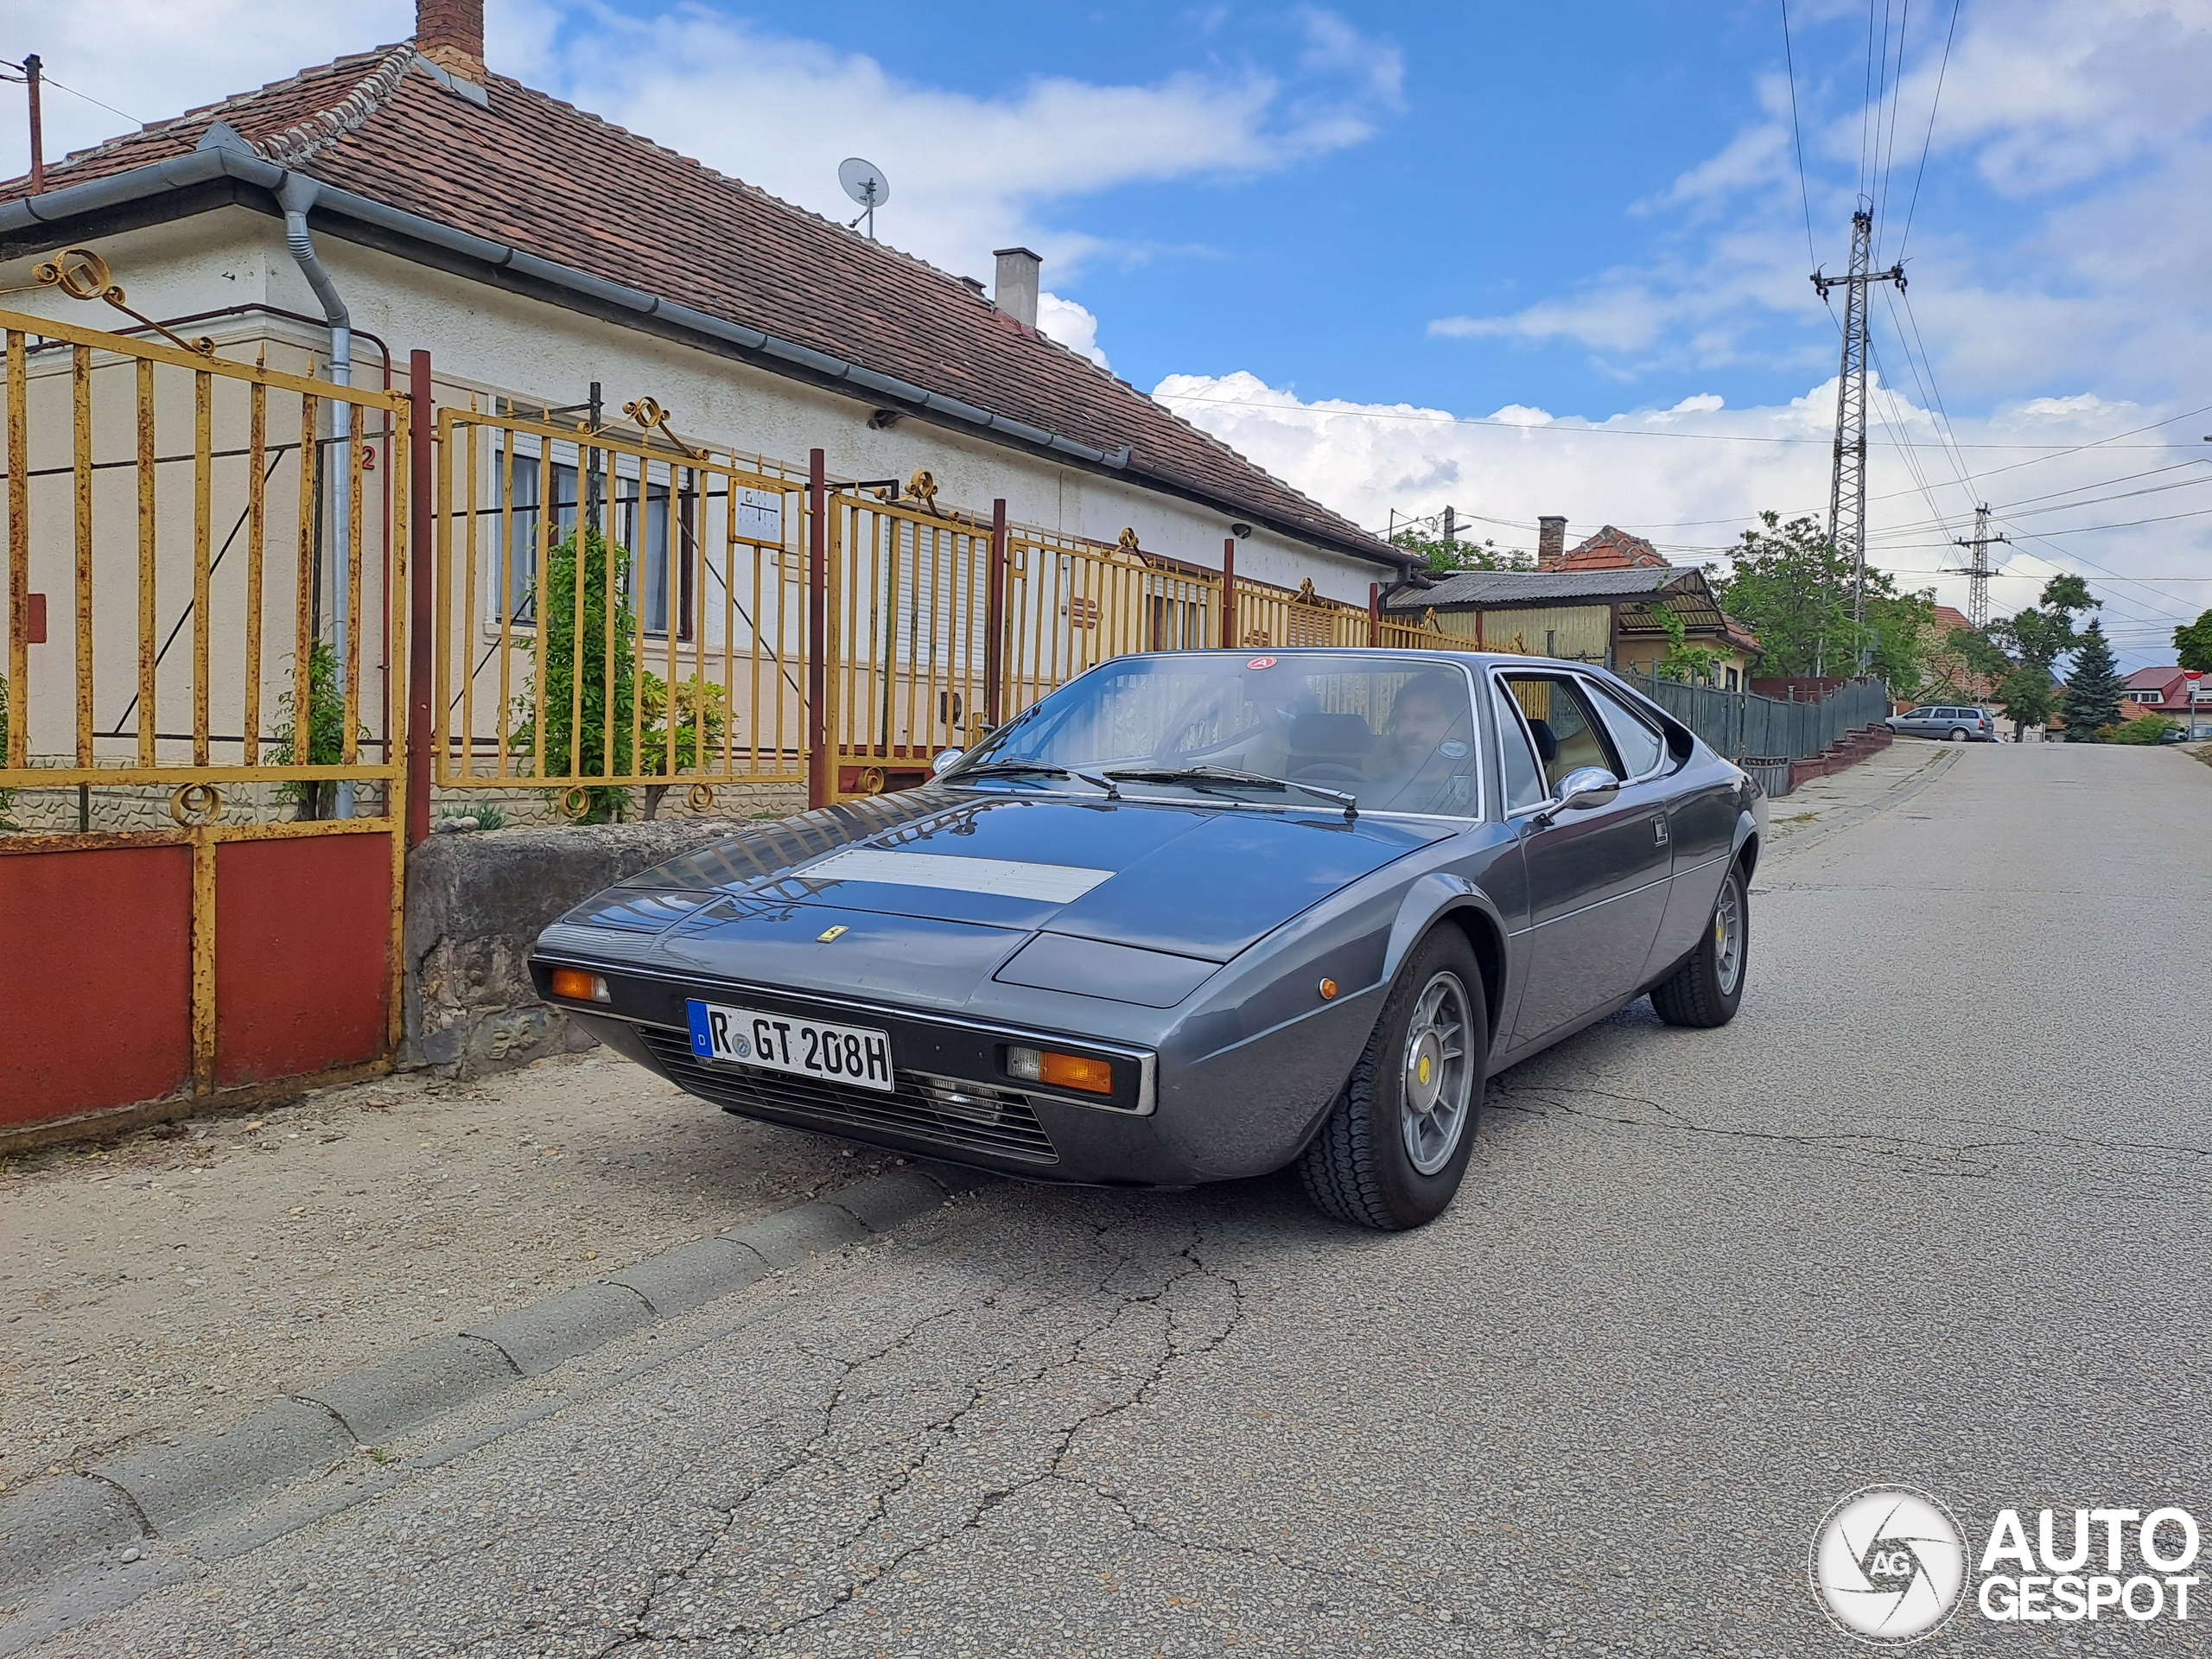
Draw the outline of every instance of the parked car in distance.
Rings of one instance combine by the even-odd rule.
[[[610,887],[542,933],[530,960],[537,990],[619,1052],[725,1110],[1035,1180],[1168,1188],[1261,1175],[1296,1163],[1313,1201],[1335,1218],[1386,1230],[1421,1225],[1448,1205],[1468,1164],[1487,1077],[1647,995],[1667,1023],[1713,1028],[1733,1018],[1748,974],[1748,900],[1768,809],[1749,777],[1610,672],[1552,659],[1430,652],[1251,649],[1122,656],[1053,690],[964,754],[944,753],[930,784],[754,826]]]
[[[1998,741],[1994,721],[1985,710],[1970,705],[1937,705],[1916,708],[1904,714],[1887,716],[1885,722],[1895,734],[1954,741]]]
[[[2179,727],[2169,726],[2167,729],[2159,735],[2158,741],[2161,745],[2183,743],[2190,741],[2188,734]]]

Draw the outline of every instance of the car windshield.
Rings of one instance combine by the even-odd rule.
[[[994,773],[1018,787],[1051,787],[1055,780],[1042,772],[1023,776],[1003,769],[1013,762],[1114,781],[1131,791],[1301,801],[1300,792],[1279,786],[1305,784],[1353,798],[1359,810],[1472,816],[1478,811],[1476,747],[1467,676],[1431,657],[1309,653],[1185,654],[1120,658],[1051,695],[977,748],[947,779],[964,784]]]

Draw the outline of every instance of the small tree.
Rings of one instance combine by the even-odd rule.
[[[2195,622],[2176,628],[2173,638],[2181,668],[2200,673],[2212,673],[2212,609],[2207,609]]]
[[[2026,726],[2046,727],[2056,707],[2048,670],[2024,664],[2012,669],[2000,682],[1997,694],[2005,717],[2013,722],[2015,741],[2020,741]]]
[[[635,644],[637,619],[627,601],[629,553],[588,529],[572,534],[548,552],[544,573],[545,614],[538,618],[536,633],[520,643],[535,658],[535,703],[528,693],[515,698],[509,747],[525,754],[536,752],[539,705],[544,715],[543,777],[556,779],[624,776],[634,771],[632,724],[637,691]],[[630,798],[627,789],[612,785],[588,788],[582,823],[616,822],[626,816]],[[577,604],[580,584],[582,601],[580,629]]]
[[[2102,741],[2102,733],[2120,721],[2122,683],[2115,667],[2113,653],[2098,621],[2093,619],[2082,633],[2060,709],[2066,725],[2065,740],[2069,742]]]
[[[1860,650],[1866,653],[1869,671],[1887,680],[1897,695],[1910,696],[1922,683],[1926,627],[1933,614],[1932,601],[1926,594],[1899,593],[1891,575],[1870,566],[1865,571],[1863,622],[1854,626],[1855,565],[1809,517],[1783,522],[1771,511],[1761,513],[1761,527],[1745,532],[1726,573],[1714,575],[1710,583],[1726,611],[1743,620],[1761,640],[1760,667],[1769,674],[1790,677],[1853,672]]]
[[[1724,653],[1717,649],[1688,645],[1686,624],[1672,607],[1661,601],[1652,607],[1652,613],[1668,635],[1669,647],[1656,668],[1658,678],[1701,684],[1711,683],[1715,666],[1723,660]]]

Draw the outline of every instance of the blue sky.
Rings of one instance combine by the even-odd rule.
[[[2204,297],[2212,268],[2212,0],[1793,0],[1795,131],[1780,0],[1305,6],[849,3],[811,11],[652,0],[492,0],[488,56],[500,68],[817,211],[839,212],[836,160],[865,154],[893,181],[880,233],[945,268],[988,278],[992,248],[1020,239],[1045,253],[1047,328],[1329,503],[1372,525],[1452,505],[1485,536],[1526,546],[1539,512],[1643,531],[1681,561],[1717,558],[1758,508],[1824,512],[1837,333],[1806,279],[1811,257],[1840,266],[1854,195],[1872,182],[1885,259],[1897,251],[1916,179],[1906,306],[1878,301],[1873,556],[1908,583],[1964,605],[1950,542],[1988,499],[2014,538],[1995,608],[2024,604],[2054,569],[2090,574],[2127,664],[2170,659],[2164,632],[2212,602],[2212,520],[2211,457],[2212,340]],[[39,41],[6,28],[0,55],[40,48],[57,79],[139,116],[158,116],[411,30],[404,0],[308,9],[264,0],[118,0],[107,10],[39,19]],[[116,118],[62,93],[48,101],[58,147],[112,132]],[[1884,168],[1863,168],[1871,22],[1881,60]]]

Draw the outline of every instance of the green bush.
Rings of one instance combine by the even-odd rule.
[[[2099,734],[2101,739],[2116,743],[2132,745],[2157,745],[2169,728],[2169,722],[2158,715],[2145,715],[2122,724],[2104,728]]]
[[[630,556],[626,549],[607,543],[595,529],[583,531],[581,562],[576,532],[548,551],[544,572],[545,613],[521,647],[536,657],[536,692],[544,709],[543,777],[621,777],[634,771],[632,741],[637,618],[626,600]],[[615,822],[627,817],[631,791],[611,785],[587,789],[588,808],[575,821],[589,823]],[[509,748],[525,755],[537,752],[537,704],[524,693],[514,698]],[[580,580],[582,601],[581,632],[576,614]],[[557,802],[567,791],[563,786],[547,791]]]
[[[272,744],[264,758],[268,765],[336,766],[343,761],[344,730],[344,700],[339,683],[339,667],[334,647],[327,641],[316,640],[310,646],[308,688],[307,734],[304,755],[300,756],[300,720],[293,689],[287,689],[278,698],[279,715]],[[326,791],[334,791],[334,785],[321,781],[289,780],[277,785],[277,799],[296,808],[300,818],[317,818]],[[357,742],[369,740],[372,733],[365,726],[358,729]]]

